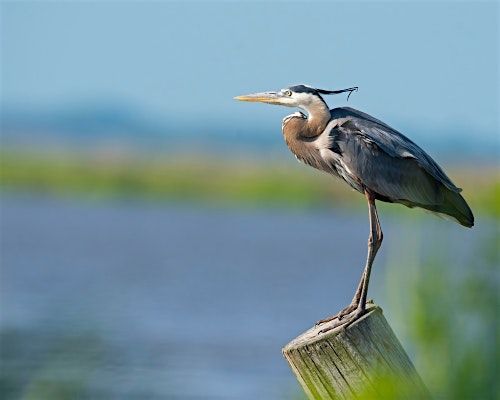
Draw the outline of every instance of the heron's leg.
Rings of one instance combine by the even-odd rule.
[[[375,204],[375,200],[372,194],[368,192],[365,193],[368,202],[370,222],[370,233],[368,241],[368,252],[366,264],[363,274],[361,291],[356,314],[358,316],[364,313],[366,306],[366,302],[372,265],[376,255],[382,243],[383,235],[377,211]]]
[[[370,192],[364,192],[368,202],[370,226],[370,232],[368,242],[368,252],[365,267],[356,293],[350,306],[343,310],[333,318],[320,321],[321,322],[328,322],[338,317],[339,322],[320,331],[321,332],[325,332],[341,325],[348,325],[354,321],[366,311],[366,301],[371,270],[374,259],[381,245],[383,239],[383,235],[378,216],[375,204],[375,198]],[[347,319],[340,321],[345,315],[351,315]]]

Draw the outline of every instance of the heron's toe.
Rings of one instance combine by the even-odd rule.
[[[337,314],[339,320],[341,320],[345,317],[349,315],[358,308],[358,305],[353,303],[346,307]]]
[[[347,313],[341,318],[332,319],[328,325],[322,328],[318,333],[319,334],[325,333],[329,331],[337,328],[343,326],[343,330],[356,321],[362,316],[366,313],[366,308],[360,305],[354,307],[354,309]],[[351,306],[347,307],[351,309]]]

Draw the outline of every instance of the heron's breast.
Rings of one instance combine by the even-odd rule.
[[[293,137],[285,134],[284,137],[286,143],[289,149],[299,161],[314,168],[328,172],[331,172],[331,167],[328,163],[322,156],[321,152],[315,145],[314,141],[307,138],[299,138]]]

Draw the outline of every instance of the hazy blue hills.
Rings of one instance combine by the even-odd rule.
[[[269,129],[261,124],[260,128],[251,127],[251,123],[241,124],[234,123],[234,127],[229,127],[227,121],[205,123],[201,121],[152,117],[128,107],[106,104],[108,105],[87,105],[75,107],[68,107],[49,111],[27,110],[3,107],[0,124],[3,145],[36,147],[67,146],[98,146],[104,143],[113,143],[142,149],[155,148],[161,150],[174,150],[180,147],[193,147],[206,149],[210,151],[236,149],[252,151],[273,150],[282,146],[282,139],[279,131],[280,121],[277,122],[277,131],[275,135],[269,134]]]
[[[109,144],[137,149],[169,151],[184,150],[218,152],[236,151],[254,153],[283,151],[283,140],[280,133],[280,120],[272,122],[263,120],[241,121],[233,118],[229,120],[222,115],[213,117],[209,123],[204,119],[186,119],[170,117],[153,117],[134,108],[118,104],[84,104],[70,106],[49,110],[30,110],[19,107],[2,107],[0,124],[3,146],[29,147],[33,148],[58,146],[70,148],[74,146],[94,147]],[[430,131],[407,122],[397,127],[404,131],[405,124],[410,132],[424,132],[420,136],[408,134],[432,154],[438,154],[443,157],[456,159],[461,158],[482,160],[486,162],[495,161],[499,154],[499,140],[484,139],[492,136],[470,131],[459,127],[450,127],[444,135],[442,130]]]
[[[49,111],[39,111],[15,109],[3,109],[1,123],[2,133],[10,140],[26,136],[64,137],[78,139],[88,139],[92,140],[113,137],[131,138],[140,140],[140,136],[149,137],[154,137],[160,134],[167,127],[143,117],[135,111],[124,107],[109,105],[103,106],[85,106],[66,108]]]

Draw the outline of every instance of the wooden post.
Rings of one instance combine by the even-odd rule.
[[[293,340],[282,349],[284,355],[309,399],[313,400],[340,399],[427,399],[431,397],[409,358],[383,315],[381,308],[369,303],[367,313],[346,328],[342,326],[323,333],[319,333],[327,324],[312,328]]]

